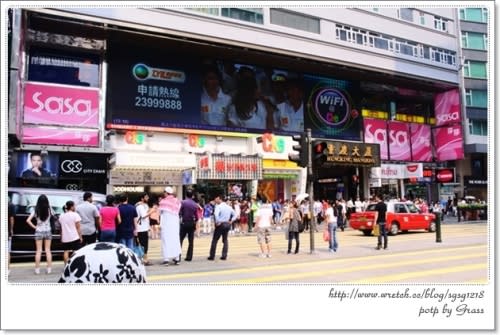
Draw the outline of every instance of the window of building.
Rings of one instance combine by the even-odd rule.
[[[263,24],[263,10],[258,8],[221,8],[221,15],[225,17],[259,24]]]
[[[487,9],[485,8],[464,8],[460,9],[460,19],[466,21],[479,22],[483,23],[487,23],[488,15]]]
[[[434,18],[434,28],[441,31],[446,32],[448,31],[448,24],[447,26],[448,21],[446,19],[436,16]]]
[[[420,22],[421,25],[425,25],[425,13],[421,12],[419,12]]]
[[[320,34],[320,22],[319,18],[303,15],[279,9],[272,8],[270,11],[270,23],[296,29],[315,33]]]
[[[409,8],[402,8],[399,10],[399,14],[401,19],[406,21],[413,22],[413,9]]]
[[[466,60],[464,62],[464,75],[465,77],[474,78],[486,79],[487,77],[487,69],[486,62],[482,62]]]
[[[478,90],[466,89],[465,92],[466,107],[472,107],[487,108],[488,99],[486,90]]]
[[[487,121],[483,120],[469,119],[469,134],[474,135],[487,136]]]
[[[219,8],[186,8],[189,10],[200,12],[206,14],[218,16],[220,15],[219,12]]]
[[[486,34],[463,31],[462,32],[462,47],[465,48],[473,49],[486,50],[487,46],[487,39]]]
[[[41,47],[32,46],[29,50],[28,80],[35,81],[92,87],[99,87],[99,80],[100,60],[99,56],[77,52],[72,52]]]
[[[379,12],[379,8],[373,8],[372,10],[375,12]]]

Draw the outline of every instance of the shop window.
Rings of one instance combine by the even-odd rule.
[[[100,61],[99,56],[81,53],[73,53],[61,50],[36,47],[31,47],[29,51],[28,76],[28,80],[34,81],[73,85],[78,86],[99,87],[99,79]]]

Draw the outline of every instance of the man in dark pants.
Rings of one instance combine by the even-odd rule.
[[[215,199],[216,204],[214,212],[215,222],[215,227],[214,234],[212,239],[210,251],[209,255],[208,260],[214,260],[215,256],[215,253],[218,241],[222,235],[223,248],[222,251],[221,260],[226,260],[228,252],[228,233],[230,229],[233,220],[235,220],[236,216],[234,209],[225,202],[223,202],[221,196],[217,196]]]
[[[179,214],[181,218],[180,233],[180,240],[181,248],[184,239],[187,234],[188,238],[188,249],[186,254],[185,261],[190,261],[192,260],[194,244],[194,235],[196,227],[197,217],[198,204],[193,200],[193,194],[191,190],[186,190],[186,198],[182,201]]]
[[[376,195],[375,199],[377,203],[376,202],[375,209],[376,210],[375,217],[375,222],[379,225],[380,231],[378,238],[377,236],[378,241],[376,249],[380,250],[382,246],[382,236],[384,241],[384,249],[387,249],[388,240],[386,226],[386,221],[387,205],[383,201],[381,195]]]

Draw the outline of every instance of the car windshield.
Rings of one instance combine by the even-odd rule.
[[[373,211],[377,210],[375,208],[376,204],[369,204],[367,207],[366,211]]]
[[[411,214],[412,213],[418,213],[421,211],[412,203],[407,203],[407,206]]]

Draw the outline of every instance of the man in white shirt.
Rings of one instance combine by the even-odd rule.
[[[138,216],[137,235],[140,244],[143,246],[144,250],[143,262],[145,266],[151,265],[148,259],[149,236],[150,224],[150,216],[153,211],[153,209],[149,207],[148,200],[149,202],[149,197],[148,193],[142,193],[140,201],[136,205],[136,211]]]
[[[271,232],[273,212],[271,201],[268,199],[264,199],[262,204],[256,213],[257,217],[256,224],[255,228],[257,229],[257,240],[260,246],[261,252],[260,257],[264,258],[266,255],[269,259],[271,256],[271,251],[272,247],[271,242]],[[267,248],[267,254],[264,252]]]
[[[298,80],[292,79],[287,82],[287,94],[288,100],[277,105],[277,111],[274,115],[275,128],[286,131],[300,132],[304,132],[304,110],[303,106],[304,94],[301,84]]]

